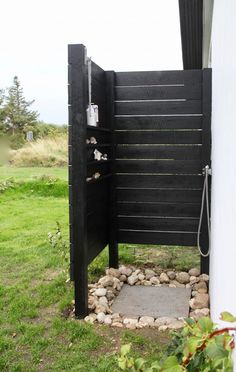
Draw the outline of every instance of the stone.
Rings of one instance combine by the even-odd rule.
[[[168,285],[170,286],[168,287],[172,288],[176,288],[176,285],[172,283]]]
[[[103,313],[101,312],[106,313],[109,309],[110,308],[106,305],[107,306],[102,305],[97,305],[94,311],[96,314]]]
[[[174,330],[178,329],[183,328],[184,324],[184,322],[180,320],[175,320],[175,321],[171,323],[168,325],[168,329],[173,330]]]
[[[107,297],[103,296],[101,297],[100,297],[98,301],[99,305],[107,306],[106,305],[108,304],[108,300]]]
[[[96,307],[98,303],[94,297],[93,296],[89,296],[88,301],[88,306],[90,310],[94,310]]]
[[[135,330],[136,328],[136,324],[126,324],[126,328],[130,330]]]
[[[141,272],[138,276],[138,278],[141,282],[142,281],[145,279],[145,275],[142,273]]]
[[[110,325],[113,327],[119,328],[123,328],[123,327],[122,323],[118,322],[114,322]]]
[[[112,323],[111,315],[106,315],[104,320],[104,324],[109,325]]]
[[[176,277],[176,273],[173,271],[169,271],[167,272],[167,276],[168,276],[170,280],[174,280]]]
[[[114,277],[119,279],[121,275],[120,271],[117,269],[113,268],[109,268],[107,271],[107,275]]]
[[[182,284],[186,284],[189,283],[190,279],[190,277],[188,273],[186,272],[179,272],[178,274],[177,272],[176,279],[177,281]]]
[[[206,288],[199,288],[197,292],[200,293],[207,293],[208,292]]]
[[[143,316],[139,319],[139,323],[146,324],[149,326],[153,326],[154,324],[154,318],[149,316]]]
[[[85,322],[93,324],[96,320],[97,316],[96,314],[92,313],[90,314],[84,318],[84,320]]]
[[[200,280],[206,282],[210,281],[209,280],[209,275],[205,274],[201,274],[199,277]]]
[[[131,286],[135,284],[138,280],[138,276],[136,275],[133,275],[129,276],[127,281],[130,286],[131,284]]]
[[[191,294],[193,298],[194,297],[195,297],[198,292],[198,291],[193,290]]]
[[[103,312],[99,312],[97,315],[97,321],[100,323],[104,323],[104,321],[106,317],[105,313]]]
[[[195,297],[190,300],[190,307],[194,310],[198,309],[207,308],[209,304],[209,296],[210,295],[206,294],[197,293]]]
[[[156,274],[153,270],[149,269],[145,269],[145,276],[148,281],[151,277],[156,276]]]
[[[191,287],[190,283],[188,283],[184,286],[187,288],[191,288]]]
[[[120,266],[122,267],[119,267],[119,270],[122,275],[126,275],[127,277],[131,275],[132,273],[132,269],[128,268],[124,266]]]
[[[106,287],[113,286],[114,278],[111,276],[105,276],[101,278],[98,283],[102,285],[104,287]]]
[[[113,282],[113,288],[119,291],[120,291],[121,287],[120,284],[120,280],[118,278],[114,277]]]
[[[118,313],[113,313],[111,316],[111,318],[112,320],[117,319],[121,319],[120,314]]]
[[[108,289],[102,288],[98,288],[97,290],[96,288],[95,295],[99,297],[106,296],[107,290]]]
[[[152,285],[150,281],[146,280],[143,282],[144,287],[145,286],[151,286]]]
[[[159,327],[158,330],[161,331],[165,331],[169,328],[165,325],[163,325]]]
[[[108,300],[109,301],[113,300],[115,296],[112,290],[107,290],[107,292],[106,296]]]
[[[122,274],[119,278],[120,282],[126,282],[127,278],[126,275]]]
[[[193,276],[198,277],[200,274],[200,270],[197,268],[191,268],[188,273],[189,273],[190,276]]]
[[[194,284],[193,289],[197,291],[201,288],[203,288],[207,290],[207,286],[206,282],[202,281],[199,282]]]
[[[164,325],[168,325],[176,321],[176,318],[168,317],[159,317],[161,318],[157,318],[155,321],[155,323],[159,326]]]
[[[150,279],[150,283],[153,285],[157,285],[161,283],[160,282],[158,278],[154,276],[155,277],[151,277]]]
[[[190,284],[192,285],[198,282],[199,282],[199,277],[194,276],[190,276]]]
[[[170,281],[172,282],[170,283],[175,285],[175,287],[180,288],[184,288],[185,286],[185,285],[180,283],[176,280],[172,280],[174,281]]]
[[[124,318],[123,322],[126,326],[126,324],[131,324],[136,325],[138,323],[138,319],[136,318]]]
[[[160,274],[160,278],[158,279],[160,279],[160,283],[167,283],[165,284],[169,283],[170,279],[169,281],[169,278],[167,274],[163,272],[163,273]]]
[[[197,309],[191,312],[190,313],[190,318],[191,316],[194,320],[198,321],[201,318],[207,316],[209,316],[210,312],[209,308],[203,308],[201,309]]]
[[[142,270],[138,269],[134,271],[133,274],[134,275],[138,275],[142,272],[140,271]]]

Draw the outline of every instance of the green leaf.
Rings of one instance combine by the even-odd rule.
[[[123,345],[121,348],[121,355],[124,356],[125,356],[130,352],[131,348],[131,344],[125,344],[127,345]]]
[[[144,366],[145,362],[146,361],[142,358],[139,358],[135,360],[134,365],[135,369],[138,371],[140,371],[143,366]]]
[[[120,358],[118,358],[118,365],[121,370],[125,371],[126,369],[126,359],[122,357]]]
[[[214,342],[212,343],[207,345],[205,351],[209,358],[213,360],[217,359],[221,359],[226,357],[228,356],[228,352],[222,345],[218,345]]]
[[[205,333],[209,333],[212,332],[214,325],[212,321],[209,317],[201,317],[203,318],[199,319],[198,324],[199,328]]]
[[[225,311],[226,312],[222,312],[220,315],[222,316],[220,317],[223,321],[232,322],[236,322],[236,317],[234,316],[230,313]]]
[[[195,324],[195,320],[191,318],[185,318],[184,321],[188,324],[186,325],[193,326]]]
[[[183,369],[179,364],[176,356],[169,356],[165,361],[162,367],[162,371],[169,372],[182,372],[183,370]]]
[[[201,339],[194,337],[190,337],[192,338],[189,338],[186,344],[186,348],[188,351],[187,355],[188,354],[190,353],[193,354],[195,353],[197,348],[201,343],[202,342]]]

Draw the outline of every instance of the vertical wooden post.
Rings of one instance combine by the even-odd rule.
[[[69,166],[70,210],[70,230],[72,247],[71,248],[71,260],[72,266],[71,270],[74,281],[75,295],[75,317],[82,318],[87,315],[88,307],[88,290],[87,267],[87,223],[86,184],[87,166],[86,161],[87,157],[86,150],[86,117],[87,95],[87,85],[86,78],[87,74],[86,59],[86,48],[82,45],[68,45],[68,59],[69,109]]]
[[[202,122],[202,169],[207,165],[211,166],[211,110],[212,88],[212,69],[203,69],[202,74],[202,111],[203,115]],[[200,238],[200,243],[203,253],[207,252],[209,248],[209,241],[207,221],[206,204],[204,204],[204,209],[203,216],[201,233]],[[205,258],[201,256],[201,272],[209,274],[209,256]],[[211,181],[209,178],[209,201],[210,199]],[[204,183],[204,177],[203,180]]]
[[[115,143],[115,135],[114,128],[115,124],[114,119],[114,103],[115,97],[114,99],[115,91],[114,93],[115,85],[115,75],[114,71],[106,71],[106,89],[107,111],[107,118],[111,131],[111,173],[112,175],[110,183],[110,209],[109,240],[109,267],[118,268],[118,254],[117,231],[117,225],[116,202],[116,198],[115,175],[115,158],[116,154]]]

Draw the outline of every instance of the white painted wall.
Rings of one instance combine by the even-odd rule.
[[[236,315],[236,0],[215,0],[214,5],[212,35],[212,72],[213,76],[212,105],[212,168],[213,172],[212,187],[212,242],[211,247],[210,282],[211,313],[214,321],[218,321],[220,312],[226,310],[231,312]],[[236,356],[235,358],[235,372],[236,370]]]

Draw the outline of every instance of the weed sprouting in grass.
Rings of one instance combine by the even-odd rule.
[[[2,193],[10,189],[14,188],[15,184],[15,182],[13,178],[8,178],[10,179],[7,179],[3,181],[0,182],[0,193]]]

